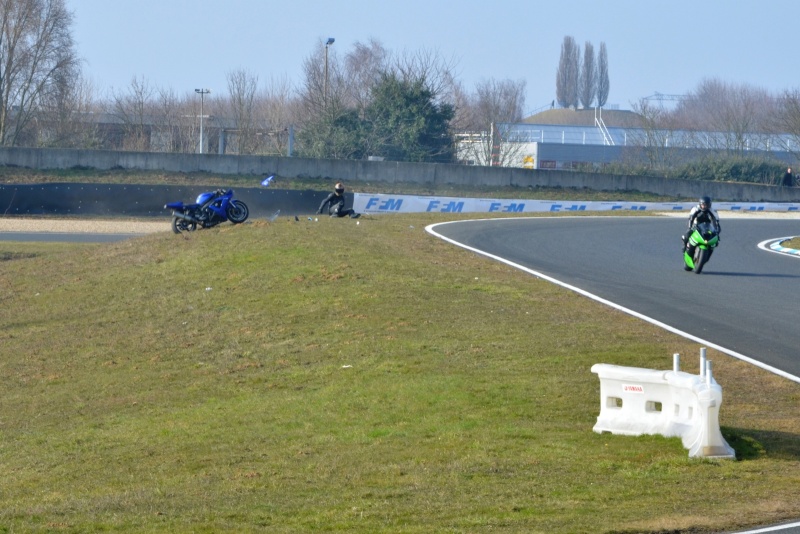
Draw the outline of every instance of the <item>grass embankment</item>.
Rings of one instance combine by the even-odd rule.
[[[669,370],[674,352],[683,354],[684,370],[696,372],[699,346],[558,287],[430,237],[423,227],[446,216],[418,214],[343,220],[253,222],[177,236],[166,232],[113,244],[64,246],[0,242],[0,372],[4,380],[0,409],[0,531],[235,532],[262,531],[447,532],[703,532],[800,517],[799,386],[710,350],[716,377],[725,390],[720,424],[739,461],[691,461],[678,439],[600,435],[591,432],[599,409],[599,383],[590,366],[602,362]]]

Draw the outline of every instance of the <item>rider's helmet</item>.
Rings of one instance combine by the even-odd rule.
[[[341,182],[337,182],[335,185],[335,192],[340,195],[344,192],[344,187],[342,183]]]
[[[709,196],[704,196],[699,199],[699,206],[701,210],[701,211],[705,212],[711,209],[712,203],[712,202]]]

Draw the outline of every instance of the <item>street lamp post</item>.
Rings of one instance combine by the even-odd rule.
[[[200,131],[200,154],[203,154],[204,148],[204,130],[203,126],[204,112],[204,95],[212,92],[208,89],[202,88],[204,89],[195,89],[196,93],[200,94],[201,98]]]
[[[325,45],[325,57],[324,90],[324,98],[327,103],[328,91],[328,47],[334,43],[335,39],[331,37],[329,37]]]

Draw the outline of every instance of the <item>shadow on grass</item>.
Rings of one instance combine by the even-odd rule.
[[[34,253],[5,252],[0,251],[0,261],[9,261],[21,259],[33,258],[38,256],[38,254]]]
[[[738,428],[722,427],[721,432],[728,443],[736,452],[737,461],[752,460],[767,456],[773,459],[796,461],[800,460],[800,435],[793,433],[777,431],[757,430]]]

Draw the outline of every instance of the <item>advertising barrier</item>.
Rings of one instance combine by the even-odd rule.
[[[690,211],[697,201],[672,203],[666,202],[575,201],[561,201],[516,199],[491,199],[427,196],[373,194],[355,193],[354,198],[354,208],[357,212],[374,214],[385,213],[418,213],[422,212],[443,213],[517,213],[603,211],[642,211],[653,212],[676,211]],[[722,211],[761,212],[765,211],[782,212],[800,212],[800,203],[750,203],[714,202],[714,209]]]

